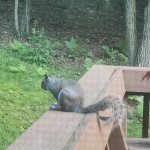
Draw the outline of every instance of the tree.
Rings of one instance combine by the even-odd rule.
[[[143,37],[142,44],[138,58],[138,60],[139,66],[150,67],[150,0],[149,0],[148,5],[149,6],[145,7],[144,16],[144,26]]]
[[[20,36],[19,26],[18,17],[18,0],[15,0],[14,14],[15,25],[16,31],[18,36]]]
[[[125,0],[126,4],[126,31],[127,44],[128,54],[129,65],[133,65],[132,66],[136,65],[137,59],[136,61],[137,54],[137,50],[136,43],[137,39],[136,30],[136,4],[135,0]]]
[[[15,25],[16,31],[18,36],[21,37],[19,36],[23,37],[27,36],[29,33],[30,17],[30,0],[22,0],[22,3],[23,9],[19,9],[19,5],[18,0],[15,0],[14,16],[15,20]],[[20,17],[21,19],[21,20],[19,19]]]

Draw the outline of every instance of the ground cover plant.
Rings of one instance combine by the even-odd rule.
[[[49,96],[45,93],[43,93],[40,89],[40,77],[36,72],[37,68],[21,62],[21,61],[11,57],[6,54],[1,53],[0,58],[0,68],[1,72],[0,85],[1,83],[0,90],[0,143],[0,149],[3,150],[11,143],[35,121],[44,111],[48,109],[48,102]]]

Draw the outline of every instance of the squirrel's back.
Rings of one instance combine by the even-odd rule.
[[[62,110],[65,111],[71,111],[73,112],[76,107],[81,106],[83,105],[84,99],[84,94],[82,89],[80,85],[77,81],[71,80],[67,80],[62,78],[58,78],[54,76],[50,77],[49,78],[46,74],[45,77],[45,78],[42,82],[41,86],[42,88],[51,92],[58,102],[58,105],[60,105]]]

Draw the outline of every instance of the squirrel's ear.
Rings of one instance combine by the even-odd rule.
[[[48,79],[48,75],[46,73],[45,75],[45,79]]]

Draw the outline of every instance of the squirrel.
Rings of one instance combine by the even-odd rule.
[[[52,105],[51,109],[60,109],[63,111],[72,112],[83,113],[85,114],[90,113],[94,113],[99,111],[103,111],[107,109],[112,109],[112,115],[106,119],[105,118],[105,123],[108,124],[109,124],[113,123],[115,128],[117,126],[122,122],[122,120],[125,114],[125,105],[123,101],[118,97],[114,95],[108,95],[104,97],[98,102],[95,104],[91,105],[87,107],[83,107],[84,99],[84,93],[80,85],[77,81],[60,78],[53,76],[49,77],[48,75],[45,75],[45,78],[42,80],[41,87],[43,89],[51,92],[57,101],[58,103],[58,105]]]

